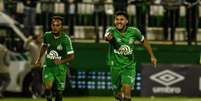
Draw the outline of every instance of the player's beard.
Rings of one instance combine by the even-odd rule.
[[[58,32],[53,34],[56,36],[59,36],[59,33]]]
[[[120,25],[122,26],[117,26],[117,30],[121,32],[125,32],[124,31],[126,27],[127,26],[124,26]]]

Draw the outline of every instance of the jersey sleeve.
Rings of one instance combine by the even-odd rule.
[[[66,49],[67,54],[74,54],[74,52],[71,40],[66,34],[66,39],[67,39],[65,43],[66,47],[65,45]]]
[[[144,41],[144,37],[141,33],[139,29],[135,28],[133,28],[134,32],[135,33],[137,34],[135,34],[137,41],[138,39],[141,43],[142,42]]]

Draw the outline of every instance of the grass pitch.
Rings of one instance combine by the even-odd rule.
[[[132,101],[201,101],[201,98],[195,98],[179,97],[162,97],[164,98],[160,97],[161,98],[157,97],[146,98],[140,97],[135,98],[136,97],[132,98]],[[113,97],[92,97],[88,96],[90,97],[65,97],[64,96],[63,101],[115,101]],[[0,99],[0,101],[47,101],[43,98],[38,99],[26,98],[3,98],[5,99]]]

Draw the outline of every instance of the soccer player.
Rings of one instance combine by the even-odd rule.
[[[148,42],[137,28],[133,27],[129,27],[127,26],[128,22],[128,15],[124,12],[119,12],[115,13],[114,23],[115,27],[110,27],[106,30],[105,39],[109,42],[109,46],[108,63],[111,69],[112,86],[113,88],[115,99],[118,101],[131,101],[131,90],[135,80],[136,68],[136,63],[134,55],[135,53],[134,49],[135,47],[134,42],[138,40],[142,43],[145,48],[150,56],[151,63],[155,65],[157,64],[157,60],[154,55],[150,46]]]
[[[46,51],[48,51],[47,52],[44,65],[43,64],[43,69],[42,76],[45,89],[45,93],[46,95],[47,101],[52,101],[52,89],[53,83],[57,85],[55,85],[56,90],[56,94],[55,101],[62,101],[62,91],[64,90],[66,77],[67,70],[66,67],[66,63],[73,59],[74,59],[74,53],[71,41],[69,37],[66,33],[62,32],[62,28],[63,18],[59,16],[53,16],[51,22],[51,27],[52,31],[48,32],[45,33],[43,37],[43,44],[40,51],[40,54],[37,60],[36,59],[36,64],[41,64],[41,58]]]

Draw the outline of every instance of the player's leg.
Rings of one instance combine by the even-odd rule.
[[[41,68],[39,67],[33,67],[32,72],[32,78],[33,78],[31,82],[32,82],[32,97],[34,98],[41,97],[41,96],[44,92],[42,85],[43,87],[42,82],[41,76],[42,78],[41,72]]]
[[[134,76],[135,78],[135,70],[132,66],[132,68],[127,68],[123,70],[122,75],[122,79],[121,77],[122,81],[121,84],[122,82],[122,91],[124,95],[124,100],[122,101],[131,101],[131,93],[132,87],[134,83],[135,79]]]
[[[55,101],[62,101],[63,90],[56,90],[56,94]]]
[[[65,83],[66,77],[67,73],[66,75],[67,72],[66,65],[59,65],[59,67],[57,67],[57,71],[59,71],[55,73],[56,79],[55,78],[56,88],[56,94],[55,101],[62,101],[62,94],[65,88]]]
[[[52,101],[52,87],[53,81],[51,80],[46,80],[44,84],[45,90],[45,94],[47,101]]]
[[[54,76],[52,72],[51,73],[52,69],[51,71],[52,68],[51,67],[49,68],[43,68],[42,76],[43,80],[44,87],[45,91],[45,94],[47,101],[52,101],[52,89],[54,78]]]
[[[122,89],[124,96],[124,100],[122,101],[131,101],[131,86],[128,84],[124,84],[122,85]]]
[[[111,77],[113,90],[114,96],[117,101],[123,101],[123,96],[124,96],[121,90],[122,86],[121,85],[121,74],[120,70],[114,69],[112,67],[111,72]]]

